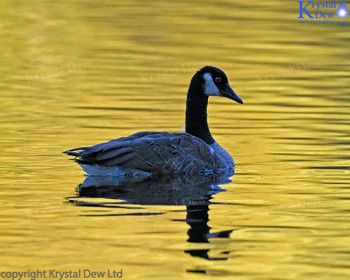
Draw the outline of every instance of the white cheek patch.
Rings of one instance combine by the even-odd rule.
[[[203,75],[205,83],[204,86],[204,93],[208,96],[220,96],[219,91],[219,90],[215,84],[212,77],[210,73],[206,73]]]

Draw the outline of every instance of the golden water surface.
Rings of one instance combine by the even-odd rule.
[[[87,269],[91,271],[122,270],[124,279],[349,279],[350,253],[350,192],[350,110],[350,25],[330,24],[298,24],[298,2],[272,0],[251,2],[238,0],[186,1],[136,1],[2,0],[0,4],[0,175],[0,272],[45,270],[54,269],[61,272]],[[210,99],[209,122],[213,136],[234,158],[237,171],[230,184],[221,185],[223,192],[212,193],[208,209],[204,206],[198,210],[203,218],[189,220],[190,209],[180,203],[169,203],[154,195],[151,187],[130,188],[113,196],[80,197],[77,187],[84,179],[82,169],[60,152],[71,148],[90,145],[146,130],[181,132],[184,125],[185,98],[189,82],[196,70],[205,65],[217,66],[225,71],[233,88],[244,101],[244,106],[225,99]],[[228,233],[220,238],[214,237],[217,232]],[[203,239],[190,240],[202,235]]]

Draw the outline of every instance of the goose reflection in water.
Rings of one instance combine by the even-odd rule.
[[[211,200],[215,194],[225,191],[219,185],[230,183],[229,175],[225,174],[212,174],[205,176],[188,176],[166,177],[131,182],[116,177],[106,176],[87,177],[83,183],[78,186],[76,198],[72,198],[68,200],[78,206],[111,207],[123,207],[124,204],[143,205],[181,205],[186,206],[187,215],[185,221],[190,227],[187,233],[189,243],[210,243],[210,239],[215,238],[229,238],[233,230],[221,231],[212,234],[208,225],[209,219],[209,205],[214,204]],[[208,260],[226,260],[228,257],[213,258],[209,256],[209,249],[192,249],[184,251],[192,256],[204,258]],[[116,199],[125,201],[119,205],[108,203],[90,203],[86,201],[81,201],[85,198],[93,198]],[[144,211],[130,214],[109,214],[112,216],[137,215],[145,215]],[[150,215],[157,215],[165,213],[147,213]],[[230,252],[224,251],[220,255],[226,255]],[[135,210],[144,208],[129,208]],[[193,272],[203,272],[201,271],[190,271]]]

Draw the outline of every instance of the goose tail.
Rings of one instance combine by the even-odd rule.
[[[79,147],[81,148],[76,148],[65,151],[62,153],[69,155],[69,156],[73,156],[77,158],[77,157],[81,157],[83,152],[87,150],[86,149],[89,147]]]

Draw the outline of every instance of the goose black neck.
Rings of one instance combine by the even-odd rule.
[[[204,95],[201,79],[199,75],[195,75],[192,79],[188,92],[187,96],[186,109],[186,132],[190,134],[200,138],[205,141],[209,145],[215,142],[210,132],[207,120],[207,114],[208,96]]]

